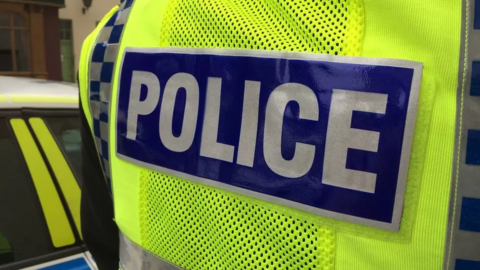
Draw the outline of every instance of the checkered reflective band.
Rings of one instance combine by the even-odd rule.
[[[458,84],[457,101],[456,148],[454,152],[453,174],[452,179],[449,220],[445,253],[445,270],[457,270],[480,269],[480,145],[480,0],[465,0],[464,4],[463,17],[464,24],[462,33],[463,47],[461,54],[460,73],[460,80]]]
[[[111,179],[109,149],[109,131],[110,105],[113,75],[118,54],[119,45],[125,25],[131,10],[134,0],[126,0],[121,2],[120,6],[103,27],[98,36],[93,48],[90,61],[89,74],[89,104],[93,125],[93,131],[95,138],[95,142],[108,187],[111,189]]]

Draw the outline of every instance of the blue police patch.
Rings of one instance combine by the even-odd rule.
[[[118,93],[117,126],[117,157],[165,173],[321,215],[389,230],[399,230],[404,193],[417,106],[422,67],[420,63],[398,60],[332,56],[315,54],[238,50],[159,48],[127,48],[123,58]]]

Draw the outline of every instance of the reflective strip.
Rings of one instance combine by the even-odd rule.
[[[43,95],[37,96],[38,95],[12,94],[6,95],[0,94],[0,108],[23,108],[27,107],[32,108],[71,108],[73,109],[78,108],[79,101],[77,96],[47,96]]]
[[[457,112],[456,139],[449,213],[449,221],[447,231],[444,269],[469,269],[468,265],[480,265],[480,235],[477,231],[480,227],[479,221],[480,211],[478,204],[480,200],[480,185],[478,180],[480,173],[480,135],[477,139],[476,134],[480,134],[480,45],[480,29],[474,28],[474,21],[480,20],[480,0],[464,0],[463,9],[462,46],[457,97]]]
[[[93,126],[93,133],[96,138],[96,147],[108,187],[111,190],[109,147],[109,135],[110,105],[113,80],[119,45],[125,25],[131,10],[134,0],[126,0],[121,3],[118,9],[104,25],[93,46],[90,58],[88,92],[90,113],[92,118]]]
[[[4,102],[0,102],[0,109],[8,109],[29,108],[36,108],[57,109],[78,109],[78,103],[76,104],[53,103],[18,103]]]
[[[86,259],[88,263],[91,267],[92,269],[97,270],[98,270],[98,269],[96,265],[96,263],[93,257],[90,252],[86,251],[88,252],[84,252],[85,256]]]
[[[80,210],[81,192],[78,183],[73,175],[72,171],[59,147],[42,118],[30,118],[29,122],[32,127],[49,162],[56,177],[69,208],[80,236],[82,238],[80,218]]]
[[[172,270],[185,269],[164,260],[156,256],[149,252],[130,240],[127,236],[120,232],[120,268],[124,270],[136,270],[140,269],[145,270],[153,269],[158,270]]]
[[[14,103],[41,103],[58,104],[56,103],[65,104],[78,104],[79,101],[78,96],[55,96],[37,95],[39,96],[31,95],[24,95],[10,94],[7,96],[10,101]]]
[[[9,102],[8,98],[2,94],[0,94],[0,102]]]
[[[24,120],[22,119],[11,119],[10,123],[12,127],[25,159],[37,192],[54,247],[62,247],[74,244],[75,239],[61,201],[55,187],[52,179],[44,161]]]

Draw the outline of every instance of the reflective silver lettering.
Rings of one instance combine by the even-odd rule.
[[[349,148],[357,149],[374,152],[378,152],[379,132],[356,129],[351,128],[352,116],[352,111],[360,111],[385,114],[388,95],[384,94],[370,93],[355,91],[333,89],[327,132],[325,153],[322,183],[334,186],[355,190],[371,193],[375,193],[376,179],[377,175],[373,173],[348,169],[346,168],[347,154]]]
[[[133,71],[131,84],[128,110],[127,123],[127,132],[126,136],[128,139],[135,140],[137,135],[137,131],[138,115],[147,115],[153,112],[157,105],[160,95],[160,84],[157,76],[151,72],[139,71]],[[141,89],[142,84],[147,87],[147,94],[145,100],[140,101]]]
[[[259,104],[260,86],[260,82],[256,81],[249,81],[245,81],[245,86],[243,106],[242,118],[237,160],[237,164],[244,165],[244,166],[253,167],[256,143],[257,139],[258,121]]]
[[[159,132],[161,140],[165,147],[170,150],[176,152],[184,152],[190,148],[194,140],[198,115],[199,101],[199,87],[196,79],[191,74],[185,73],[176,73],[167,82],[164,92],[160,114],[160,121]],[[186,100],[185,109],[182,126],[182,131],[179,137],[173,136],[172,125],[175,101],[179,88],[184,88],[186,92]]]
[[[281,144],[284,114],[286,107],[289,102],[294,101],[298,103],[300,112],[298,118],[310,120],[318,121],[319,113],[318,101],[316,95],[311,89],[304,85],[296,83],[287,83],[279,86],[272,92],[267,102],[266,113],[264,137],[264,146],[263,148],[265,160],[270,169],[281,176],[292,178],[300,177],[306,174],[310,169],[313,163],[315,152],[315,146],[298,142],[296,143],[294,157],[290,160],[283,159],[281,148]]]
[[[218,132],[220,108],[221,88],[222,80],[221,78],[209,77],[207,85],[206,104],[203,128],[202,133],[201,147],[200,154],[202,156],[216,159],[231,162],[233,162],[234,146],[218,142]]]

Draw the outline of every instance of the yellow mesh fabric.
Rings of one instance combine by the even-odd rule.
[[[156,255],[187,269],[335,269],[335,232],[318,224],[297,219],[252,203],[234,198],[224,191],[145,169],[141,172],[140,187],[140,229],[142,246]],[[173,0],[168,5],[161,28],[159,46],[256,49],[323,53],[339,55],[357,56],[361,54],[364,27],[362,0],[202,0]]]
[[[287,216],[231,197],[221,190],[216,190],[160,173],[144,170],[141,176],[140,192],[143,196],[140,205],[140,216],[147,218],[148,222],[142,222],[140,227],[142,236],[143,247],[155,254],[187,269],[334,269],[335,247],[335,234],[333,230]]]
[[[234,48],[310,52],[340,55],[359,56],[361,52],[364,24],[362,0],[237,0],[233,1],[217,0],[174,0],[169,4],[160,34],[160,46],[223,48]]]

